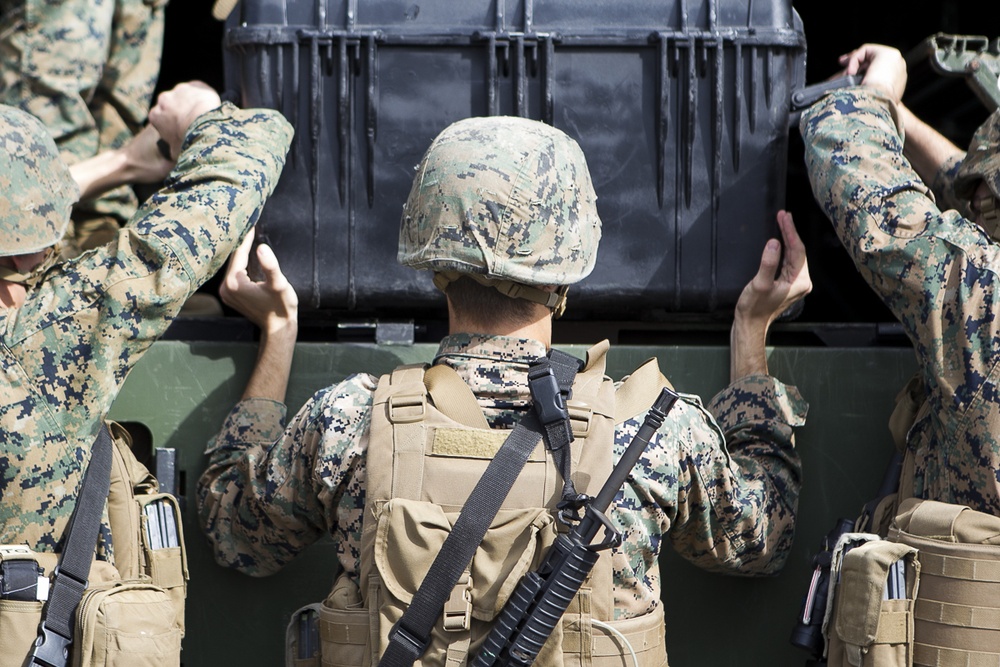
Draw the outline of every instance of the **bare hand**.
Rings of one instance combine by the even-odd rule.
[[[170,155],[175,159],[179,156],[185,134],[192,123],[204,113],[220,106],[221,101],[216,91],[206,84],[198,80],[187,83],[181,83],[169,91],[165,91],[158,96],[156,105],[150,110],[149,120],[170,147]]]
[[[257,257],[264,275],[264,281],[252,281],[247,270],[249,258],[253,243],[253,233],[249,234],[231,256],[224,280],[220,288],[220,296],[223,302],[238,311],[266,333],[271,334],[286,331],[294,335],[297,328],[297,296],[293,288],[281,271],[278,260],[269,246],[262,244],[257,248]]]
[[[748,324],[752,323],[767,328],[778,316],[807,295],[812,289],[805,248],[796,230],[791,213],[782,210],[778,212],[777,217],[785,248],[783,262],[781,258],[781,243],[776,239],[770,239],[765,246],[758,272],[743,290],[736,306],[736,319]]]
[[[906,63],[899,50],[888,46],[873,44],[865,44],[851,52],[840,56],[839,62],[845,69],[845,74],[852,75],[864,72],[863,85],[877,89],[888,96],[894,102],[899,103],[905,90],[907,79]]]

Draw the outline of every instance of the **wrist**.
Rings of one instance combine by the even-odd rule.
[[[770,322],[766,319],[738,317],[734,319],[730,337],[730,353],[731,357],[730,370],[730,380],[735,381],[743,377],[751,375],[768,373],[766,357],[766,341]]]
[[[765,316],[756,314],[741,313],[738,308],[735,313],[732,328],[733,335],[739,335],[739,338],[764,340],[775,317],[769,315]]]
[[[261,333],[262,337],[266,337],[270,342],[279,343],[295,342],[297,335],[297,316],[292,316],[283,317],[272,317],[267,319],[261,329]]]

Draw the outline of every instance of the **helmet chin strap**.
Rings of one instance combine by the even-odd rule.
[[[485,286],[492,287],[509,298],[522,299],[543,305],[553,310],[553,317],[558,318],[565,312],[566,304],[566,296],[569,286],[565,285],[560,286],[554,291],[543,290],[538,287],[501,279],[495,279],[479,274],[450,271],[434,272],[433,282],[438,289],[444,292],[449,284],[462,277],[467,277]]]

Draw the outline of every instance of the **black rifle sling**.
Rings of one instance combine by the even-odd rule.
[[[76,611],[87,585],[103,511],[109,493],[112,462],[112,439],[106,424],[103,424],[92,449],[91,459],[84,477],[74,511],[67,527],[65,541],[55,574],[49,598],[41,619],[38,639],[27,664],[49,667],[61,667],[67,664],[74,633]]]
[[[489,464],[467,500],[454,525],[405,612],[390,632],[388,645],[379,663],[379,667],[411,667],[427,648],[433,628],[442,613],[444,605],[462,574],[468,566],[493,520],[543,433],[543,427],[535,410],[524,414]],[[581,362],[574,357],[560,353],[558,357],[540,360],[561,369],[556,374],[562,392],[567,394]],[[563,389],[562,384],[568,377],[568,382]],[[565,369],[569,359],[570,370]]]

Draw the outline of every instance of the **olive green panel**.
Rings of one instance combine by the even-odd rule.
[[[809,579],[811,556],[838,516],[853,516],[877,486],[891,450],[886,423],[896,392],[916,368],[911,350],[892,348],[837,349],[823,348],[779,348],[769,354],[773,374],[798,386],[811,405],[808,422],[799,432],[798,443],[805,469],[797,538],[789,564],[779,577],[756,580],[705,574],[668,550],[662,559],[668,654],[672,667],[801,667],[807,656],[787,643]],[[176,447],[187,504],[184,512],[191,578],[182,662],[187,666],[218,665],[281,666],[285,619],[295,607],[324,598],[335,574],[335,546],[328,540],[315,545],[281,574],[258,580],[217,567],[196,522],[192,490],[205,461],[201,452],[241,393],[256,354],[254,344],[158,342],[137,365],[113,409],[113,419],[146,424],[157,447]],[[316,390],[358,371],[382,373],[402,363],[430,360],[436,348],[428,344],[409,347],[306,343],[297,347],[288,401],[293,412]],[[679,390],[701,394],[706,400],[728,380],[728,351],[721,347],[619,347],[609,354],[609,374],[617,379],[653,355]],[[584,347],[564,348],[582,357]]]

